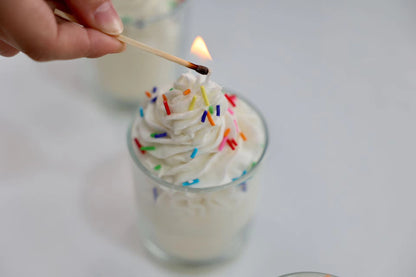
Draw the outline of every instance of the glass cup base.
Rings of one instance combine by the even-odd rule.
[[[177,256],[166,252],[153,241],[150,239],[143,240],[142,243],[146,251],[155,259],[160,262],[168,264],[172,264],[186,266],[193,266],[197,267],[202,266],[206,266],[223,263],[231,260],[239,256],[243,249],[246,244],[251,229],[252,223],[250,222],[235,236],[226,251],[215,257],[207,259],[188,259]]]

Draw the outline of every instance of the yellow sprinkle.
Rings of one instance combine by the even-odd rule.
[[[189,111],[193,110],[196,100],[196,95],[194,95],[189,106],[189,110],[188,108]]]
[[[207,96],[206,93],[204,86],[201,86],[201,92],[206,105],[207,106],[211,105],[210,104]]]

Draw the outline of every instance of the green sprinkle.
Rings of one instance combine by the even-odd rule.
[[[170,88],[169,92],[170,91],[171,91],[175,88]]]
[[[169,4],[170,8],[173,9],[177,6],[177,5],[176,1],[170,1]]]
[[[154,146],[144,146],[140,148],[140,150],[147,151],[155,150],[157,148]]]
[[[155,137],[156,133],[153,133],[150,135],[153,139]]]
[[[209,106],[209,110],[210,114],[213,114],[214,111],[213,106]]]
[[[161,169],[161,165],[159,164],[160,165],[156,165],[154,168],[154,170],[160,170]]]
[[[256,162],[252,162],[251,167],[254,167],[257,163]]]
[[[121,17],[121,19],[124,25],[125,24],[130,24],[132,22],[132,18],[130,17]]]

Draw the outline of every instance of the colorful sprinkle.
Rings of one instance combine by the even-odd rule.
[[[242,174],[243,177],[247,172],[247,170],[244,170]]]
[[[159,164],[155,166],[154,169],[155,171],[156,169],[156,171],[161,169],[161,164]]]
[[[169,91],[171,91],[175,88],[170,88]]]
[[[215,123],[210,113],[207,113],[207,116],[209,121],[212,126],[215,126]]]
[[[234,111],[230,108],[228,108],[227,111],[232,115],[234,115]]]
[[[192,159],[194,159],[198,151],[198,149],[196,148],[194,148],[192,153],[190,157]]]
[[[235,107],[236,107],[236,105],[234,101],[233,102],[233,98],[232,100],[231,97],[229,95],[225,94],[224,95],[232,106]]]
[[[240,184],[242,191],[245,191],[243,192],[247,191],[247,183],[245,182]]]
[[[141,107],[139,108],[140,112],[140,115],[143,119],[144,115],[143,107]]]
[[[207,107],[208,106],[210,105],[207,95],[206,94],[206,92],[204,86],[199,87],[201,88],[201,92],[205,103]]]
[[[153,191],[153,195],[154,201],[156,201],[158,197],[158,191],[156,187],[154,187],[152,191]]]
[[[156,149],[155,146],[142,146],[140,149],[140,150],[145,151],[151,151]]]
[[[150,92],[146,91],[145,93],[149,99],[150,97],[151,99],[151,95]]]
[[[220,105],[216,105],[216,116],[220,116]]]
[[[227,142],[227,138],[225,135],[222,141],[219,146],[218,150],[221,151],[222,151],[225,146],[226,140]]]
[[[213,114],[214,111],[213,106],[209,106],[209,110],[210,114]]]
[[[247,139],[244,133],[242,132],[240,132],[240,135],[245,142]]]
[[[233,120],[236,130],[236,132],[239,133],[239,129],[236,119]]]
[[[194,109],[194,107],[196,100],[196,96],[194,95],[188,109],[190,111]]]
[[[167,98],[165,94],[162,95],[164,101],[167,101]]]
[[[183,95],[188,95],[191,91],[192,90],[188,89],[184,91],[183,90]]]
[[[234,138],[232,138],[231,141],[233,145],[237,146],[238,145]]]
[[[230,132],[230,128],[227,128],[224,133],[224,137],[227,137],[228,136]]]
[[[163,132],[165,133],[153,133],[152,132],[151,137],[156,138],[160,138],[165,137],[167,136],[167,132]]]
[[[231,140],[227,139],[227,143],[233,151],[234,149],[235,151],[235,148]]]
[[[204,111],[201,118],[201,122],[204,123],[208,113],[207,112],[205,109]]]
[[[252,162],[251,167],[252,168],[258,163],[256,162]]]
[[[152,103],[156,102],[157,98],[157,96],[155,97],[151,100]]]
[[[170,115],[171,113],[170,108],[167,101],[166,100],[164,101],[163,102],[167,115]]]
[[[230,99],[234,101],[235,102],[237,98],[236,95],[230,95]]]
[[[141,148],[142,146],[137,138],[134,138],[134,140],[138,148],[142,153],[143,154],[145,154],[145,151],[141,150]]]
[[[156,85],[154,88],[153,86],[152,93],[156,93],[157,89]]]
[[[197,178],[191,181],[187,181],[182,183],[183,186],[188,186],[193,185],[199,183],[199,179]]]

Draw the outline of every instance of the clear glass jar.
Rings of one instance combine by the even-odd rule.
[[[137,156],[137,150],[132,137],[133,121],[128,130],[127,141],[132,163],[138,208],[140,230],[143,243],[149,252],[160,259],[186,264],[202,264],[216,262],[235,256],[245,243],[250,224],[255,213],[255,208],[260,187],[262,183],[261,179],[262,175],[257,173],[261,168],[268,144],[268,131],[264,119],[258,111],[239,95],[238,99],[247,103],[259,116],[265,136],[264,146],[259,160],[242,176],[230,183],[208,188],[195,188],[191,186],[180,186],[171,184],[152,174],[140,161]]]
[[[126,50],[122,53],[104,56],[96,60],[96,65],[99,84],[107,95],[114,100],[122,104],[128,104],[136,106],[146,98],[145,91],[150,90],[154,84],[165,84],[176,78],[177,69],[177,65],[171,62],[131,46],[127,46]],[[174,0],[160,0],[156,1],[142,0],[113,0],[114,5],[120,16],[124,24],[124,29],[123,34],[144,43],[167,52],[176,56],[182,56],[183,48],[186,6],[186,1]]]
[[[294,273],[286,274],[279,277],[336,277],[335,275],[323,273],[315,272],[296,272],[298,273]]]

